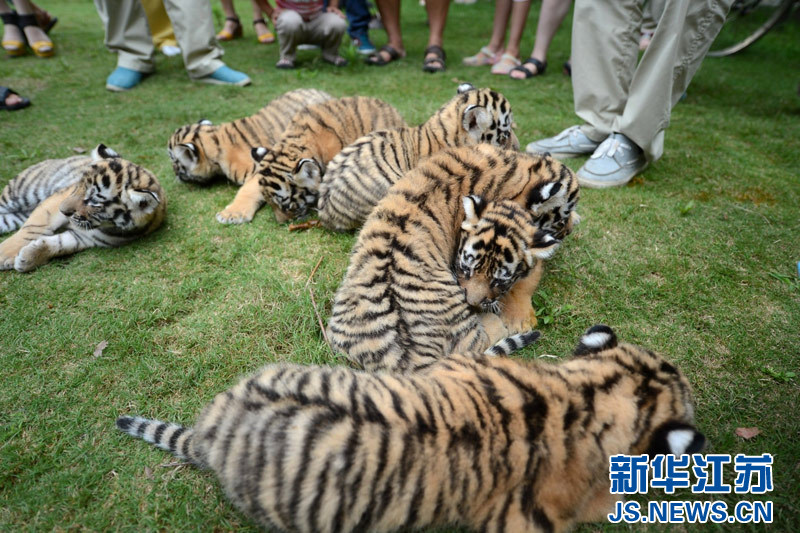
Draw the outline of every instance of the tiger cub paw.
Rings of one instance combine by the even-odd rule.
[[[48,248],[46,243],[42,240],[36,240],[23,247],[15,259],[13,267],[20,272],[28,272],[47,262],[48,256]]]
[[[513,334],[521,333],[535,329],[538,322],[535,312],[531,307],[530,309],[514,312],[504,313],[502,317],[503,322],[510,332]]]
[[[228,206],[223,210],[216,214],[216,220],[223,224],[241,224],[250,222],[253,218],[253,215],[236,210]]]
[[[8,257],[0,256],[0,270],[10,270],[14,268],[14,264],[15,258],[13,257]]]

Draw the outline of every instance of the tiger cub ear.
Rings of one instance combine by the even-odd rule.
[[[253,147],[251,150],[251,156],[253,160],[257,163],[261,161],[266,155],[269,151],[267,148],[258,146],[260,147]]]
[[[150,214],[157,208],[160,202],[160,199],[157,193],[149,190],[132,190],[128,193],[132,204],[145,214]]]
[[[193,169],[199,160],[197,147],[192,143],[183,143],[177,145],[173,150],[173,154],[184,167],[188,169]]]
[[[486,206],[486,203],[482,197],[477,195],[470,195],[462,197],[462,202],[465,215],[464,221],[462,223],[461,228],[466,231],[470,231],[476,227],[479,221],[480,217]]]
[[[198,121],[198,123],[199,125],[210,126],[214,124],[209,120],[204,118]]]
[[[647,454],[651,457],[661,454],[665,455],[670,454],[678,456],[686,454],[700,453],[706,446],[706,439],[704,435],[696,429],[693,425],[683,422],[671,420],[658,427],[654,432],[647,450]]]
[[[616,347],[618,343],[616,334],[609,326],[600,324],[591,327],[583,334],[578,345],[572,355],[579,356],[591,354]]]
[[[562,242],[546,231],[536,230],[532,246],[524,250],[525,259],[528,266],[532,267],[537,259],[546,260],[551,258]]]
[[[314,191],[318,190],[322,175],[322,170],[319,165],[315,160],[308,158],[303,158],[298,163],[292,176],[292,180],[298,185],[307,189]]]
[[[475,141],[479,141],[483,133],[491,126],[492,118],[490,114],[485,107],[473,104],[467,107],[464,113],[462,121],[462,126]]]
[[[112,149],[103,144],[99,144],[91,151],[91,156],[93,161],[99,161],[105,159],[120,157],[118,153]]]
[[[464,82],[459,85],[457,89],[457,94],[463,94],[476,88],[470,83]]]

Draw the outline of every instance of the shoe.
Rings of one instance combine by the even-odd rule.
[[[230,31],[224,28],[215,36],[218,41],[228,41],[232,40],[236,38],[242,37],[243,33],[243,29],[239,18],[234,16],[235,17],[226,17],[225,21],[230,21],[235,23],[234,29]]]
[[[160,50],[164,55],[168,57],[172,57],[181,54],[181,49],[177,46],[164,44],[160,46]]]
[[[424,50],[423,71],[433,73],[446,71],[446,54],[442,47],[435,45],[430,45]],[[430,55],[433,57],[426,57]]]
[[[25,42],[20,40],[10,39],[2,39],[2,46],[4,48],[8,56],[15,57],[25,54]],[[13,10],[12,12],[0,14],[0,19],[2,19],[4,26],[16,26],[18,31],[21,36],[23,35],[22,30],[19,25],[18,15]]]
[[[462,63],[467,66],[483,66],[495,64],[500,58],[499,54],[491,51],[487,46],[483,46],[476,55],[463,58]]]
[[[300,44],[297,46],[297,50],[316,50],[321,48],[319,45],[307,43],[302,43],[304,44]]]
[[[600,144],[591,157],[577,172],[578,181],[581,186],[589,188],[604,188],[624,185],[648,165],[643,150],[622,133],[613,133]]]
[[[197,79],[195,80],[205,83],[219,85],[246,86],[251,84],[251,79],[245,74],[223,65],[211,74]]]
[[[386,43],[379,51],[371,53],[365,60],[366,65],[379,66],[384,66],[392,62],[402,58],[406,55],[404,51],[402,53]],[[388,59],[387,59],[379,52],[384,52],[388,55]]]
[[[353,44],[355,47],[358,54],[363,55],[369,55],[375,53],[377,49],[371,42],[366,34],[358,36],[351,39]]]
[[[345,58],[337,55],[328,55],[323,53],[321,56],[323,61],[332,65],[336,67],[343,67],[347,66],[348,62]]]
[[[276,40],[275,34],[271,31],[270,31],[266,21],[262,18],[253,20],[254,29],[257,24],[262,24],[266,27],[266,32],[259,34],[257,30],[256,30],[258,42],[262,44],[273,44]]]
[[[288,70],[295,69],[296,67],[295,58],[283,57],[278,60],[275,66],[279,69]]]
[[[529,143],[526,148],[526,152],[533,154],[549,154],[553,157],[559,159],[591,154],[596,150],[600,143],[590,139],[581,131],[580,126],[573,126],[552,137],[543,139]]]
[[[0,110],[14,111],[25,108],[31,105],[30,99],[22,97],[18,93],[7,87],[0,86]],[[6,104],[6,101],[10,95],[15,95],[20,97],[19,101],[14,104]]]
[[[533,57],[529,57],[520,65],[513,68],[509,72],[509,76],[513,79],[527,79],[544,74],[547,66],[547,61],[541,61]],[[514,72],[521,73],[521,77],[515,77],[510,74]],[[524,66],[529,64],[537,70],[534,71]]]
[[[28,44],[36,56],[42,58],[48,58],[53,56],[55,52],[55,45],[49,38],[46,40],[32,41],[28,38]],[[25,27],[34,26],[41,30],[34,14],[28,14],[24,15],[17,15],[19,26],[24,31]]]
[[[144,73],[123,67],[118,66],[108,77],[106,83],[106,89],[115,92],[121,92],[129,90],[133,88],[141,82],[145,75]]]
[[[492,66],[491,71],[492,74],[503,75],[508,75],[511,70],[517,67],[521,64],[520,60],[510,54],[504,53],[496,63]]]

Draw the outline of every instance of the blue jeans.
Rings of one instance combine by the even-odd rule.
[[[351,38],[359,38],[368,34],[368,26],[371,16],[367,4],[367,0],[341,0],[339,7],[344,10],[348,23],[348,33]],[[327,8],[327,0],[325,4]]]

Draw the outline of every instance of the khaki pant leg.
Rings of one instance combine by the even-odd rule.
[[[318,44],[321,48],[323,57],[331,58],[337,56],[342,38],[347,29],[347,24],[346,20],[333,13],[322,12],[307,23],[309,40],[314,44]]]
[[[300,14],[295,11],[287,10],[283,10],[279,15],[275,24],[276,31],[278,38],[280,50],[280,57],[292,60],[292,62],[296,56],[297,45],[309,42],[308,37],[307,25],[303,20]]]
[[[95,5],[105,28],[105,44],[109,50],[118,54],[117,62],[118,66],[145,73],[153,72],[154,68],[153,58],[154,48],[145,13],[139,0],[95,0]]]
[[[612,132],[615,118],[623,113],[628,96],[628,92],[637,64],[640,29],[643,18],[641,0],[576,0],[573,17],[572,44],[572,78],[575,112],[585,123],[581,130],[593,141],[602,141]]]
[[[220,59],[224,52],[216,41],[211,8],[209,0],[164,0],[164,5],[173,27],[176,39],[181,49],[186,69],[190,77],[195,79],[209,75],[225,64]]]
[[[646,157],[651,161],[660,158],[663,152],[664,132],[670,122],[671,110],[685,91],[720,29],[733,0],[668,0],[655,3],[653,15],[658,23],[649,47],[645,52],[631,82],[629,97],[623,113],[614,123],[613,129],[626,135],[644,150]]]

